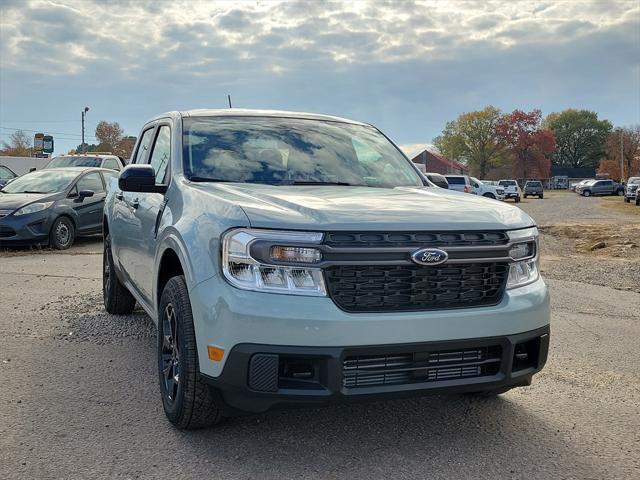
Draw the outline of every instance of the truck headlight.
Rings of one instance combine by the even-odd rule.
[[[13,216],[17,216],[34,213],[47,209],[55,202],[51,201],[49,202],[40,202],[32,203],[21,208],[14,212]]]
[[[536,227],[529,228],[507,232],[511,241],[523,240],[520,242],[513,244],[509,250],[509,255],[514,261],[510,266],[507,283],[507,289],[524,286],[537,280],[539,276],[538,231]]]
[[[236,229],[225,233],[222,242],[222,270],[227,281],[237,288],[256,291],[275,293],[314,296],[326,296],[326,290],[321,269],[308,265],[320,262],[322,258],[322,252],[313,246],[321,242],[323,233],[249,229]],[[269,261],[259,260],[251,256],[251,246],[257,241],[270,244],[267,249]],[[297,245],[285,245],[291,243]]]

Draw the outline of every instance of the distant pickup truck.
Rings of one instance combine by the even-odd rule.
[[[511,180],[503,179],[498,182],[499,186],[503,187],[504,191],[504,195],[506,199],[514,199],[515,203],[519,203],[521,199],[520,192],[521,194],[521,190],[516,180]]]
[[[624,194],[624,187],[620,184],[611,180],[592,180],[582,184],[578,184],[576,187],[575,192],[583,196],[588,197],[594,195],[618,195],[620,196]]]

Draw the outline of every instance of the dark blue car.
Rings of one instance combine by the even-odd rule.
[[[66,249],[70,247],[77,236],[99,234],[102,230],[102,215],[106,191],[111,179],[117,176],[118,172],[110,169],[73,167],[69,168],[48,169],[31,172],[15,179],[0,190],[0,245],[4,247],[29,244],[47,244],[56,249]]]

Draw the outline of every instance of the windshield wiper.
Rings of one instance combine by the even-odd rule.
[[[196,176],[195,176],[188,177],[189,180],[195,182],[223,182],[236,183],[232,180],[220,179],[204,177]]]
[[[294,182],[284,184],[287,185],[327,185],[348,186],[366,186],[364,185],[359,185],[346,182],[319,181],[292,181]]]

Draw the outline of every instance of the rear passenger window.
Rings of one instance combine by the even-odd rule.
[[[155,143],[153,147],[150,163],[156,173],[156,184],[164,184],[166,172],[170,159],[171,135],[169,126],[164,125],[159,128]]]
[[[134,158],[132,163],[138,164],[143,162],[146,154],[150,147],[152,139],[153,128],[150,128],[143,133],[139,144]]]

